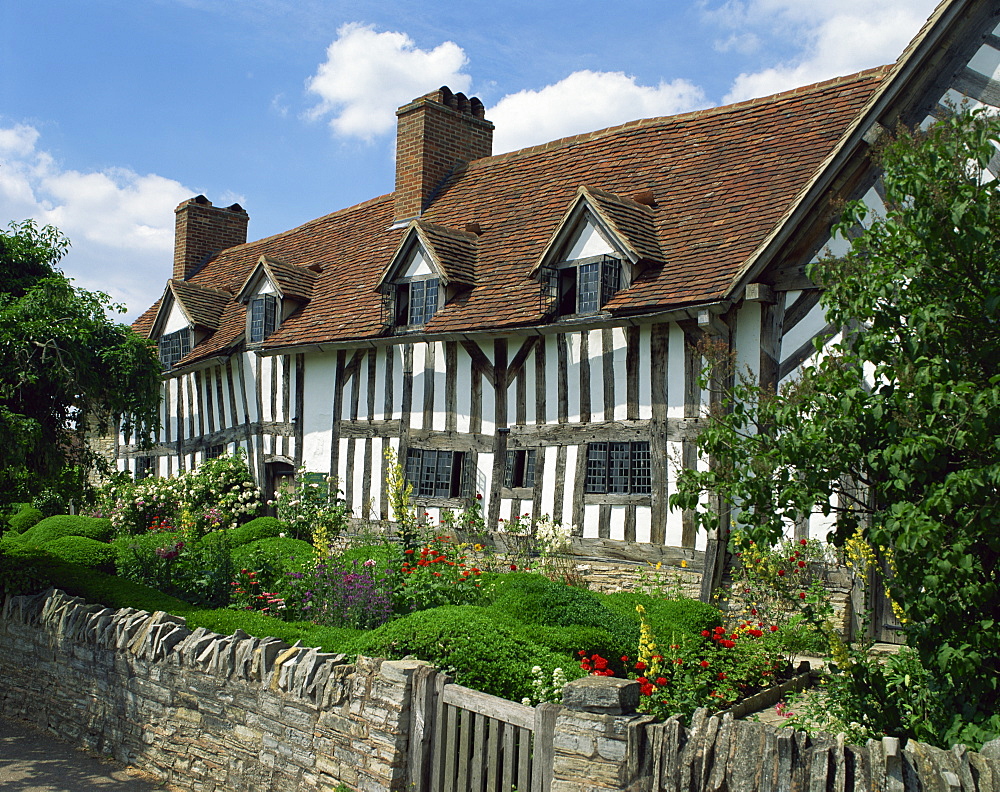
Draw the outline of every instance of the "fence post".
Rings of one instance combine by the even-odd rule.
[[[646,774],[645,739],[646,726],[653,718],[635,714],[639,701],[639,683],[633,680],[591,676],[569,682],[563,690],[563,707],[556,715],[553,737],[553,778],[550,792],[583,792],[599,786],[602,790],[634,790]]]
[[[430,664],[422,664],[413,671],[412,683],[409,736],[407,763],[407,789],[413,792],[429,792],[430,788],[431,751],[436,709],[436,670]]]

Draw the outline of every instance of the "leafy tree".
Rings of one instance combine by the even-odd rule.
[[[88,467],[102,462],[83,440],[88,422],[99,431],[107,430],[111,421],[121,416],[134,436],[144,438],[158,417],[160,366],[149,343],[124,326],[108,320],[107,310],[120,310],[106,294],[78,289],[55,267],[68,248],[70,242],[53,226],[38,227],[31,221],[10,224],[6,231],[0,231],[0,504],[23,499],[47,487],[62,489],[80,485]]]
[[[1000,193],[986,167],[1000,145],[1000,119],[963,112],[919,133],[900,131],[880,154],[888,203],[884,217],[870,217],[862,203],[849,204],[838,230],[841,234],[865,224],[847,257],[819,262],[809,274],[826,288],[821,299],[828,318],[841,332],[816,364],[778,394],[763,392],[738,376],[700,441],[700,450],[716,460],[711,471],[684,471],[673,505],[697,509],[700,492],[713,491],[736,509],[743,536],[772,545],[791,521],[812,511],[836,514],[838,541],[859,530],[872,548],[890,548],[894,571],[887,583],[892,597],[904,611],[907,642],[916,649],[954,721],[933,725],[941,742],[962,740],[973,745],[1000,731],[1000,497]],[[707,526],[718,518],[702,510],[700,517]]]

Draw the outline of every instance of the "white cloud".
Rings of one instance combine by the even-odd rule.
[[[720,49],[748,49],[750,44],[765,52],[769,42],[786,46],[789,41],[802,42],[799,52],[786,61],[755,72],[739,74],[723,101],[731,102],[770,94],[871,67],[895,61],[935,7],[937,0],[881,0],[878,4],[865,0],[844,0],[804,3],[799,0],[732,0],[705,13],[723,27],[736,31],[716,45]]]
[[[639,85],[634,78],[621,72],[598,72],[583,70],[572,73],[562,80],[538,90],[524,90],[504,97],[486,113],[495,124],[494,152],[500,153],[606,127],[640,118],[674,114],[704,107],[707,103],[701,88],[683,80],[661,82],[656,86]]]
[[[370,140],[395,128],[395,109],[441,85],[446,85],[455,91],[467,91],[472,79],[460,70],[468,63],[464,52],[455,42],[445,42],[430,50],[419,49],[408,35],[398,32],[377,32],[373,26],[349,22],[338,29],[338,36],[327,49],[327,59],[307,82],[307,89],[320,97],[320,103],[309,114],[313,119],[332,115],[329,124],[336,134]]]
[[[60,266],[80,287],[108,292],[116,301],[126,303],[130,320],[159,298],[172,261],[174,207],[195,192],[176,181],[152,174],[142,175],[121,167],[93,173],[61,168],[51,155],[37,147],[41,135],[34,127],[19,125],[0,129],[0,216],[2,223],[29,218],[58,227],[72,242],[71,250]]]

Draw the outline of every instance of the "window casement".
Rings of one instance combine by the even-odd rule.
[[[206,460],[219,458],[223,456],[225,452],[225,445],[221,444],[210,446],[204,451],[204,459]]]
[[[562,263],[552,267],[546,267],[541,270],[541,295],[543,312],[562,316],[581,315],[597,313],[622,287],[622,259],[606,254]]]
[[[517,450],[510,450],[506,452],[506,463],[504,477],[504,487],[509,488],[530,488],[535,486],[535,469],[536,449]]]
[[[155,458],[150,456],[140,456],[134,458],[134,480],[137,481],[155,476]]]
[[[455,498],[468,496],[468,487],[466,483],[466,452],[454,451],[410,448],[407,452],[405,473],[407,481],[412,485],[414,495],[420,497]]]
[[[271,294],[262,294],[250,299],[248,310],[248,331],[247,336],[249,344],[260,344],[278,328],[278,300],[276,296]]]
[[[440,279],[436,277],[422,277],[397,281],[394,285],[394,324],[398,327],[419,327],[428,323],[438,310],[440,303]]]
[[[190,328],[184,328],[162,336],[159,341],[159,358],[165,369],[170,370],[191,351],[192,345],[191,340],[192,332]]]
[[[600,442],[590,443],[587,448],[587,466],[585,484],[585,494],[650,494],[652,489],[650,461],[650,445],[648,441],[636,441],[634,442]]]

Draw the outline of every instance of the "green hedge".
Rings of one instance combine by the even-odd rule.
[[[275,518],[266,516],[256,518],[240,526],[230,529],[226,533],[231,548],[235,548],[265,538],[278,537],[280,533],[286,530],[285,525]]]
[[[102,542],[83,536],[65,536],[42,544],[42,549],[46,553],[62,560],[111,574],[114,574],[117,555],[116,549],[106,542]]]
[[[623,615],[638,617],[635,609],[637,605],[643,605],[654,633],[672,631],[698,636],[703,630],[711,630],[722,623],[722,613],[713,605],[689,598],[665,599],[633,591],[623,591],[602,595],[601,599],[609,608]]]
[[[21,534],[21,539],[24,544],[32,546],[39,546],[47,542],[67,536],[81,536],[104,542],[111,538],[113,530],[109,519],[83,516],[59,515],[43,519]]]
[[[457,683],[494,695],[517,701],[531,693],[530,669],[537,664],[548,679],[555,668],[570,665],[567,657],[553,652],[527,639],[527,633],[504,626],[482,608],[466,605],[462,606],[445,606],[416,612],[361,635],[347,646],[350,653],[397,659],[411,655],[428,661],[452,674]]]
[[[44,519],[44,514],[39,510],[27,504],[23,504],[21,509],[8,519],[8,524],[11,530],[17,533],[23,533]]]

